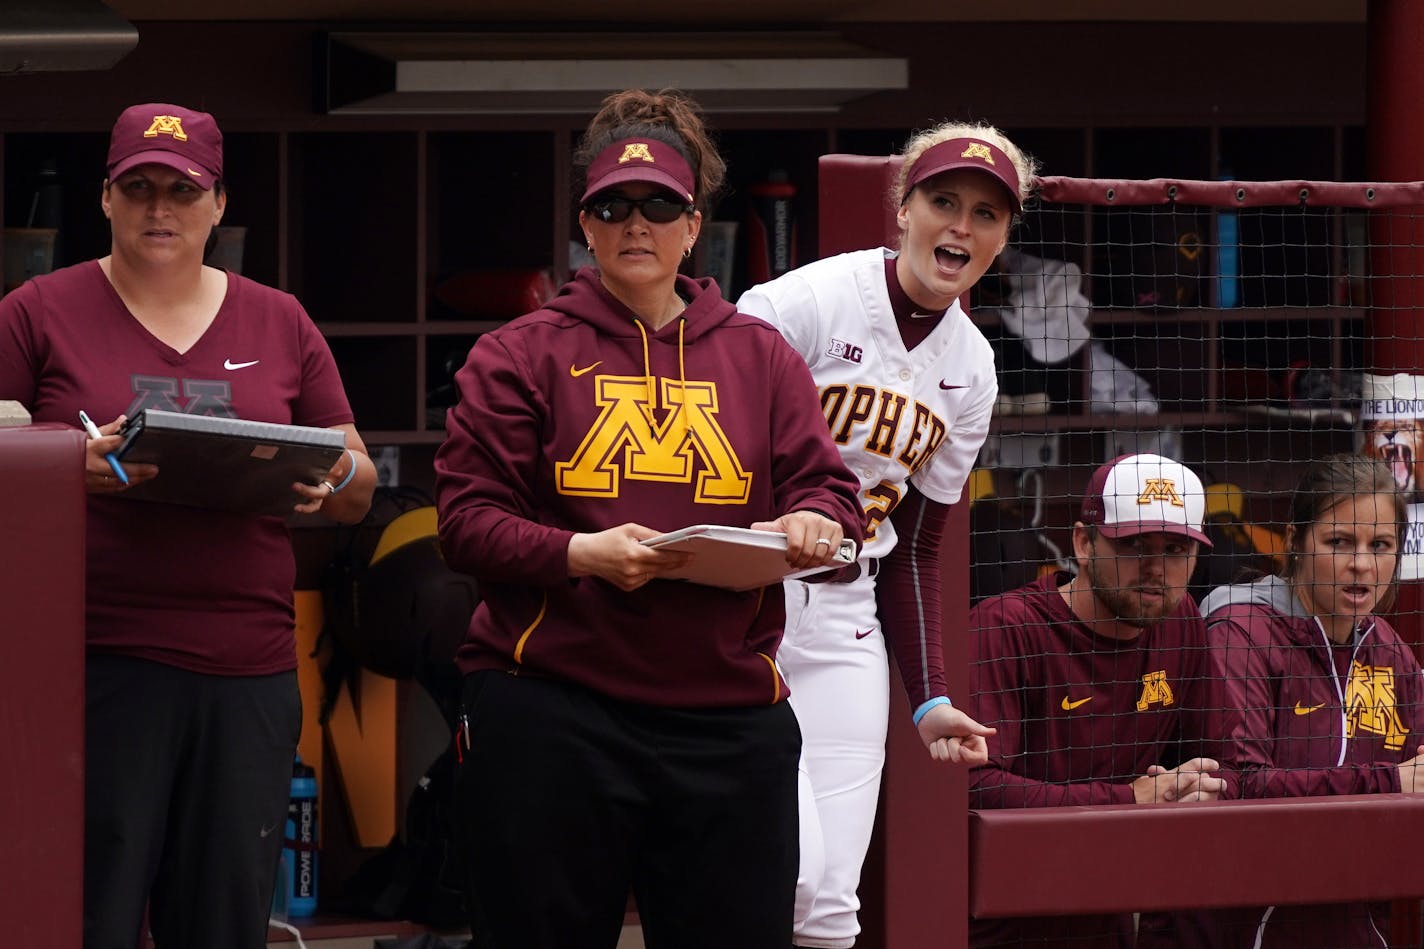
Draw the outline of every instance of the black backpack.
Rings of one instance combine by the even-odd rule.
[[[453,659],[480,597],[475,579],[449,569],[439,552],[435,509],[422,493],[383,490],[379,498],[403,511],[385,525],[369,555],[361,549],[356,533],[330,567],[325,587],[326,623],[323,634],[330,637],[332,653],[323,672],[326,698],[321,713],[323,722],[346,681],[363,667],[386,677],[415,681],[437,705],[450,738],[411,792],[405,809],[404,829],[385,848],[362,863],[345,885],[338,901],[343,911],[359,916],[412,921],[440,928],[462,928],[470,922],[464,899],[467,876],[462,852],[456,844],[454,727],[463,682]]]
[[[412,791],[406,807],[404,837],[396,836],[384,850],[364,862],[347,884],[341,901],[348,912],[380,919],[407,920],[445,929],[463,928],[470,920],[465,900],[468,872],[462,848],[457,844],[455,777],[457,764],[453,744],[434,761]]]

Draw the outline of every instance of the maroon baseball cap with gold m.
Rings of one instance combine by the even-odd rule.
[[[165,103],[149,103],[129,107],[120,114],[112,130],[107,161],[107,179],[113,181],[132,168],[145,164],[161,164],[186,175],[204,190],[209,190],[222,175],[223,152],[222,135],[212,115]]]

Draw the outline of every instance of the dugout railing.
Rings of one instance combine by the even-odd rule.
[[[1011,242],[1032,259],[1072,264],[1005,272],[986,279],[972,301],[975,321],[1002,347],[1017,342],[1001,313],[1026,281],[1078,280],[1089,336],[1060,364],[1016,363],[1005,386],[1047,393],[1047,407],[1005,399],[985,451],[975,504],[991,502],[1018,515],[1013,527],[1023,563],[998,563],[988,573],[1006,584],[1043,569],[1065,554],[1081,488],[1094,467],[1118,451],[1149,450],[1178,455],[1214,485],[1229,486],[1257,563],[1268,566],[1293,481],[1307,460],[1332,451],[1362,450],[1360,378],[1424,374],[1424,334],[1418,323],[1424,288],[1424,183],[1256,182],[1043,178],[1039,198]],[[1382,795],[1180,804],[971,811],[962,779],[925,769],[893,716],[882,812],[863,890],[866,946],[967,946],[966,918],[1375,900],[1396,900],[1394,945],[1419,945],[1417,902],[1424,896],[1424,872],[1412,858],[1413,842],[1424,836],[1424,796]],[[884,202],[894,160],[833,154],[821,159],[821,255],[895,240],[894,212]],[[963,547],[954,546],[946,580],[945,655],[953,692],[967,689],[964,628],[980,544],[960,510]],[[1420,581],[1406,580],[1391,618],[1418,653],[1421,639]],[[1066,306],[1071,295],[1048,290],[1029,305]]]
[[[1410,397],[1424,347],[1417,320],[1424,297],[1423,185],[1415,183],[1124,181],[1043,178],[1036,221],[1026,221],[1017,243],[1038,257],[1077,263],[1091,309],[1088,365],[1069,365],[1070,403],[1042,417],[1005,414],[997,427],[1055,437],[1062,495],[1015,500],[1058,503],[1056,521],[1037,528],[1067,533],[1086,473],[1117,450],[1163,450],[1195,466],[1210,483],[1238,486],[1248,509],[1231,513],[1257,535],[1280,538],[1284,503],[1302,465],[1327,451],[1369,451],[1361,405],[1380,388]],[[1324,798],[970,813],[970,914],[982,917],[1396,899],[1393,944],[1418,946],[1417,899],[1424,895],[1424,875],[1410,855],[1424,825],[1424,797],[1371,795]],[[1418,580],[1409,580],[1391,619],[1419,652]],[[1221,577],[1242,566],[1270,568],[1270,541],[1236,552]],[[1090,445],[1065,445],[1055,422]],[[1047,293],[1050,306],[1067,295]]]
[[[0,833],[5,841],[5,868],[0,873],[0,911],[10,943],[27,946],[77,946],[82,942],[84,633],[85,537],[84,433],[56,424],[31,425],[14,416],[15,403],[8,403],[0,414],[0,531],[8,552],[0,572],[0,602],[4,602],[6,659],[0,667],[0,717],[3,721],[7,763],[0,786],[5,805],[0,811]]]

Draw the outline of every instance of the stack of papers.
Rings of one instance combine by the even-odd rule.
[[[856,549],[853,539],[842,540],[833,564],[797,571],[786,562],[786,535],[782,533],[705,524],[692,526],[646,539],[641,543],[650,547],[691,553],[695,556],[686,566],[663,577],[690,581],[737,591],[754,589],[789,579],[802,578],[855,563]]]

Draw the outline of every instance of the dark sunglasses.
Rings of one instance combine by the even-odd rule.
[[[621,196],[613,196],[589,202],[585,207],[586,211],[605,223],[620,223],[627,220],[636,207],[646,221],[660,224],[673,222],[683,215],[693,213],[695,209],[694,205],[678,202],[658,195],[636,200]]]

